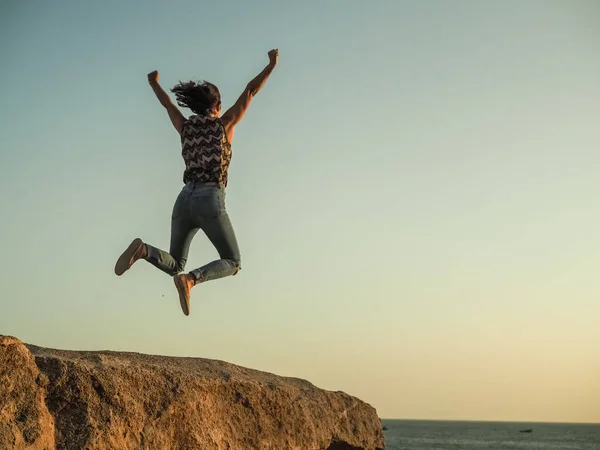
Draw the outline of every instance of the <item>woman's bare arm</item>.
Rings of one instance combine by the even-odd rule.
[[[158,71],[154,71],[147,75],[149,83],[162,106],[166,108],[170,119],[173,125],[181,135],[185,118],[166,92],[161,87],[158,82],[159,76]]]
[[[234,128],[241,120],[245,114],[253,97],[260,91],[269,77],[278,62],[278,49],[272,49],[268,54],[270,60],[268,65],[253,79],[249,83],[234,105],[225,112],[222,117],[222,121],[229,141],[232,142]]]

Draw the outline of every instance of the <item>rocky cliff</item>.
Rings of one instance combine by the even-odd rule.
[[[226,450],[264,449],[269,450],[376,450],[385,448],[381,423],[373,407],[345,393],[321,390],[304,380],[282,377],[215,360],[154,356],[134,353],[59,351],[24,344],[16,338],[0,336],[0,449],[56,450],[71,449]]]

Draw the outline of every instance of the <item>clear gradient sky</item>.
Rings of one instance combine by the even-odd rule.
[[[353,1],[103,2],[3,0],[0,4],[0,248],[0,332],[45,347],[122,350],[219,359],[274,373],[305,378],[322,388],[346,391],[374,405],[382,417],[401,418],[600,422],[600,184],[600,3],[596,1]],[[166,89],[185,79],[206,79],[219,85],[227,107],[268,61],[267,50],[280,48],[280,63],[236,130],[227,202],[242,251],[243,269],[238,276],[197,286],[192,293],[192,315],[182,315],[171,279],[143,261],[120,279],[113,274],[114,261],[134,236],[167,248],[172,204],[183,183],[178,135],[148,86],[145,75],[156,68]],[[215,258],[216,253],[201,233],[190,250],[189,270]]]

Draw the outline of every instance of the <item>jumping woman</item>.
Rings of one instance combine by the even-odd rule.
[[[166,109],[173,126],[179,132],[185,166],[183,177],[184,186],[174,204],[171,221],[170,251],[167,252],[144,242],[139,238],[134,239],[116,262],[115,273],[121,277],[138,259],[144,259],[159,269],[173,277],[183,312],[186,316],[190,314],[190,291],[196,284],[236,274],[241,268],[241,258],[236,237],[225,206],[225,190],[228,179],[228,170],[232,155],[231,146],[235,127],[243,117],[252,100],[263,86],[278,62],[278,48],[268,52],[269,63],[247,86],[233,106],[221,116],[221,101],[219,89],[210,82],[196,83],[192,81],[177,84],[172,90],[179,106],[189,108],[194,114],[186,119],[158,83],[159,75],[157,71],[148,74],[148,81],[159,101]],[[191,242],[194,236],[201,228],[219,253],[220,258],[188,273],[182,273],[185,267]]]

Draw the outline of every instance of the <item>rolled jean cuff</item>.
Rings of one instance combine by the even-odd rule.
[[[147,252],[147,254],[146,259],[150,261],[154,261],[156,262],[160,260],[160,251],[154,247],[149,244],[146,244]]]
[[[195,269],[190,272],[195,278],[195,282],[196,284],[205,281],[201,269]]]

